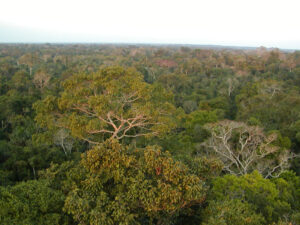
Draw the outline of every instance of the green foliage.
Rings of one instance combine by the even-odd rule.
[[[1,44],[0,52],[0,224],[173,224],[279,224],[283,225],[300,224],[300,188],[300,158],[293,159],[291,171],[285,171],[278,178],[265,179],[256,173],[238,177],[231,175],[220,177],[221,169],[232,164],[213,154],[207,143],[214,134],[209,132],[208,122],[216,124],[218,120],[230,119],[232,123],[249,129],[244,132],[235,130],[229,137],[218,143],[223,152],[233,153],[237,161],[254,162],[246,173],[257,169],[269,172],[281,164],[278,176],[289,164],[281,163],[290,156],[285,150],[290,148],[293,153],[300,153],[300,51],[284,52],[276,49],[230,50],[199,49],[195,47],[127,45],[58,45],[52,44],[34,45]],[[254,145],[262,140],[271,141],[268,157],[260,157],[263,152]],[[120,144],[102,144],[106,139],[119,139]],[[241,145],[250,142],[248,147],[241,151]],[[74,220],[66,215],[69,211]],[[208,190],[211,194],[205,199]]]
[[[291,206],[288,199],[286,198],[289,194],[286,187],[283,189],[287,192],[282,193],[278,187],[271,180],[265,179],[257,172],[256,172],[239,177],[232,175],[227,175],[223,177],[216,178],[216,179],[213,183],[213,187],[211,192],[210,199],[218,201],[225,201],[234,199],[244,201],[250,204],[253,209],[258,213],[263,215],[266,221],[269,223],[272,221],[278,221],[278,219],[282,217],[282,218],[290,212]],[[288,183],[280,180],[285,185]]]
[[[183,210],[193,205],[202,204],[205,198],[206,189],[202,180],[197,176],[189,172],[188,168],[181,163],[173,160],[168,153],[163,153],[154,147],[132,150],[123,148],[120,144],[113,142],[97,146],[83,155],[81,163],[85,172],[81,172],[82,177],[78,177],[78,173],[73,173],[75,185],[72,186],[72,190],[68,195],[65,204],[65,210],[69,213],[81,224],[146,224],[144,221],[168,224]]]
[[[218,120],[217,112],[216,110],[214,111],[195,111],[188,115],[186,121],[185,125],[186,131],[186,135],[187,135],[193,138],[193,142],[202,142],[208,137],[209,137],[209,131],[202,126],[206,124],[206,123],[210,123],[215,122]]]
[[[279,189],[280,187],[280,194],[283,195],[282,198],[287,200],[291,205],[293,210],[297,211],[300,207],[300,177],[295,175],[297,174],[296,173],[292,171],[287,171],[282,174],[281,174],[280,178],[275,179],[271,181],[276,184]]]
[[[292,86],[288,89],[279,82],[271,80],[262,80],[258,83],[252,83],[250,88],[249,84],[242,89],[239,95],[236,96],[236,101],[238,109],[237,118],[244,120],[251,120],[251,118],[256,118],[263,126],[269,130],[280,130],[284,127],[288,128],[287,127],[291,125],[299,119],[300,101],[299,95],[299,91]]]
[[[35,181],[34,179],[33,181],[23,182],[11,187],[0,187],[0,223],[4,225],[18,224],[29,225],[38,225],[42,224],[49,225],[56,225],[67,224],[68,218],[62,213],[62,209],[64,202],[64,194],[60,191],[54,190],[50,188],[45,180]]]
[[[261,126],[261,122],[256,118],[254,117],[250,117],[248,121],[246,122],[251,126]]]
[[[210,157],[211,158],[196,156],[191,155],[193,156],[187,157],[186,156],[183,160],[184,162],[189,168],[192,173],[195,174],[203,180],[208,184],[210,184],[212,180],[220,175],[223,167],[222,163],[216,158]]]
[[[216,97],[218,98],[214,98],[208,101],[203,101],[199,104],[199,108],[203,110],[211,110],[218,109],[218,114],[219,118],[224,118],[227,113],[228,115],[230,108],[230,106],[228,100],[224,97]]]
[[[258,225],[265,224],[265,220],[261,215],[256,213],[252,206],[249,203],[236,199],[229,200],[231,199],[223,201],[210,201],[208,207],[204,210],[203,215],[204,219],[203,220],[202,225],[217,225],[215,224],[222,225]]]

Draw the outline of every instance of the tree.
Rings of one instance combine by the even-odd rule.
[[[284,214],[284,220],[287,221],[291,221],[292,224],[300,224],[300,214],[299,210],[300,206],[300,177],[295,175],[297,174],[296,173],[292,171],[286,171],[278,178],[272,179],[272,183],[274,183],[279,191],[279,195],[281,199],[283,199],[289,203],[291,207],[291,209],[288,214]]]
[[[37,225],[41,224],[50,225],[67,224],[68,218],[62,213],[62,209],[64,202],[64,194],[60,191],[51,189],[45,180],[38,181],[34,180],[34,181],[23,182],[11,187],[0,187],[0,223],[3,225],[19,224],[30,225]]]
[[[190,113],[196,110],[197,108],[197,102],[196,102],[192,100],[186,100],[188,101],[184,101],[183,104],[183,108],[185,112],[189,114]]]
[[[249,173],[255,170],[257,170],[266,177],[278,177],[283,171],[289,167],[289,160],[296,156],[287,149],[283,149],[275,145],[275,141],[277,140],[277,134],[273,133],[269,135],[265,135],[262,128],[255,126],[249,126],[242,122],[225,120],[205,126],[211,131],[211,136],[205,145],[208,149],[213,151],[222,161],[224,164],[224,170],[232,174],[241,175]]]
[[[54,143],[57,145],[61,146],[66,156],[67,156],[69,152],[70,155],[72,150],[73,144],[73,140],[70,136],[68,132],[66,130],[62,128],[63,129],[58,130],[56,134],[54,136]]]
[[[63,83],[64,90],[58,97],[52,96],[48,96],[42,101],[36,103],[34,107],[37,112],[36,121],[42,126],[50,128],[64,128],[70,131],[73,136],[91,143],[96,144],[106,139],[120,139],[143,136],[155,136],[168,131],[174,126],[171,115],[174,110],[174,106],[170,103],[173,97],[161,87],[157,85],[150,85],[142,81],[142,76],[133,69],[124,69],[120,67],[110,67],[102,69],[98,72],[90,75],[84,74],[73,76]]]
[[[255,172],[238,177],[234,175],[226,175],[223,177],[219,177],[214,180],[212,189],[208,198],[210,200],[216,201],[220,203],[232,200],[237,201],[241,201],[248,204],[257,213],[263,215],[267,225],[284,218],[290,214],[291,210],[291,205],[287,196],[283,193],[289,192],[289,187],[287,182],[282,179],[279,181],[282,183],[280,187],[274,183],[269,179],[263,178],[256,170]]]
[[[39,56],[36,54],[31,53],[27,53],[25,54],[20,57],[18,62],[21,64],[25,64],[29,67],[30,77],[32,74],[32,69],[35,63],[36,63],[40,61]]]
[[[219,89],[219,93],[225,96],[231,97],[233,92],[234,92],[238,85],[239,85],[239,81],[234,77],[229,77],[223,81],[221,85],[218,89]]]
[[[12,77],[10,81],[10,87],[15,89],[19,91],[20,92],[26,93],[27,96],[28,94],[26,92],[31,89],[32,85],[33,86],[29,76],[28,73],[22,70],[16,72]],[[24,94],[23,95],[25,98]]]
[[[85,154],[82,155],[81,165],[71,171],[68,176],[71,181],[70,191],[66,199],[64,209],[80,224],[146,224],[150,223],[155,224],[168,224],[184,210],[194,205],[198,205],[204,202],[205,198],[206,188],[203,181],[197,176],[191,173],[187,167],[181,163],[172,159],[170,154],[161,152],[159,149],[149,146],[145,149],[127,149],[121,146],[116,140],[111,140],[100,146],[96,146]]]
[[[210,123],[216,122],[218,119],[216,110],[212,111],[197,110],[188,115],[187,115],[184,126],[185,128],[185,132],[189,137],[193,138],[193,142],[197,142],[199,143],[204,141],[209,135],[208,131],[204,127],[205,124]]]
[[[201,225],[216,225],[214,224],[223,225],[260,225],[265,223],[265,219],[261,215],[256,213],[252,206],[248,203],[237,199],[221,201],[210,201],[208,206],[203,213],[204,221]]]
[[[43,71],[39,71],[34,74],[33,82],[37,88],[42,89],[48,86],[49,82],[51,78],[52,77],[45,72]]]
[[[261,81],[259,85],[259,90],[258,90],[260,95],[269,97],[271,99],[278,93],[280,93],[283,89],[282,84],[279,82],[272,80],[264,80],[266,81]]]
[[[272,80],[261,80],[259,83],[257,82],[251,85],[250,84],[244,87],[241,91],[236,97],[237,109],[238,107],[237,115],[237,119],[245,121],[252,117],[257,118],[263,125],[267,130],[280,130],[286,132],[284,128],[291,126],[299,117],[300,104],[299,91],[291,86],[287,89],[284,83]]]

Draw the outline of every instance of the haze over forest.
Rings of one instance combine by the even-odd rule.
[[[29,1],[10,0],[1,3],[0,24],[0,42],[59,43],[73,42],[80,43],[160,43],[214,45],[257,47],[261,46],[288,49],[300,49],[300,36],[299,25],[300,17],[298,12],[299,4],[298,0],[274,1],[261,1],[257,0],[247,1],[230,0],[226,1],[217,0],[207,1],[199,1],[191,0],[183,1],[171,0],[161,1],[157,0],[151,1],[140,1],[136,0],[122,1],[118,0],[102,1],[88,0],[84,2],[78,1],[60,0],[47,1],[27,0]]]

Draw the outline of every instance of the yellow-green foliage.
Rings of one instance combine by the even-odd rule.
[[[126,149],[117,142],[113,141],[94,148],[82,156],[81,164],[85,173],[81,180],[74,178],[76,184],[72,186],[72,190],[67,197],[65,204],[65,210],[69,213],[81,224],[141,224],[155,222],[169,223],[174,218],[184,209],[204,202],[206,190],[204,183],[199,177],[191,173],[188,168],[181,163],[173,160],[168,153],[164,153],[154,147],[148,147],[145,149],[136,149],[134,150]],[[78,174],[71,173],[75,178]]]
[[[35,103],[34,107],[37,113],[35,120],[43,127],[47,127],[50,129],[61,127],[70,130],[72,135],[78,138],[94,143],[99,143],[108,138],[120,139],[141,136],[150,136],[157,135],[169,131],[174,125],[172,114],[175,108],[172,104],[172,95],[158,85],[150,85],[144,82],[141,75],[133,69],[126,69],[119,67],[111,67],[100,70],[93,74],[79,74],[71,77],[62,83],[64,90],[58,97],[48,96],[42,101]]]

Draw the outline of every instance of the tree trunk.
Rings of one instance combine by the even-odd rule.
[[[67,156],[67,153],[65,148],[64,145],[63,141],[61,141],[61,145],[66,156]]]
[[[34,167],[32,166],[33,174],[35,180],[36,178],[36,172]]]

